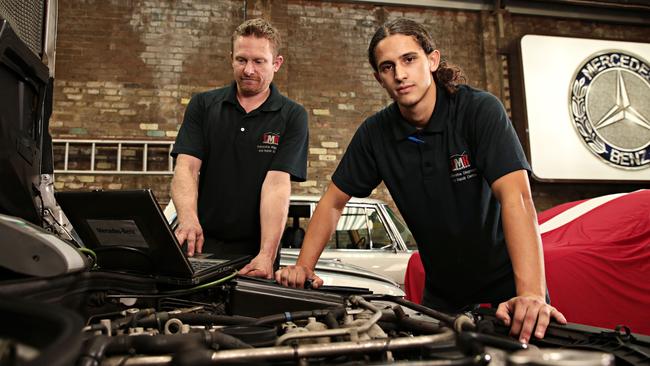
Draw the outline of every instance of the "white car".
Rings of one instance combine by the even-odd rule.
[[[388,277],[402,286],[408,261],[413,251],[417,249],[416,243],[411,233],[399,216],[383,201],[372,199],[364,199],[352,198],[347,204],[337,225],[336,230],[328,242],[320,258],[337,260],[342,263],[354,265]],[[308,223],[320,198],[316,196],[291,196],[287,225],[282,240],[282,253],[297,254],[299,253]]]

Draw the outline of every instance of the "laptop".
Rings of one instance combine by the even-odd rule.
[[[56,192],[56,199],[87,248],[92,249],[97,255],[98,264],[102,270],[125,272],[153,276],[158,282],[177,285],[194,285],[222,278],[241,268],[250,261],[251,255],[221,255],[217,258],[187,257],[185,251],[180,246],[151,190],[142,190]]]

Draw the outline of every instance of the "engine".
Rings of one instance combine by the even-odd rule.
[[[135,365],[214,365],[243,364],[266,365],[375,365],[392,363],[410,365],[597,365],[642,364],[648,360],[646,352],[648,343],[622,331],[600,334],[578,326],[551,325],[545,338],[529,345],[523,344],[508,336],[508,331],[496,318],[492,309],[483,309],[463,314],[445,314],[407,301],[400,297],[362,293],[329,293],[315,290],[289,289],[264,281],[237,277],[207,288],[148,290],[147,286],[130,285],[101,290],[107,280],[96,283],[79,280],[65,291],[51,290],[47,295],[52,302],[56,297],[66,307],[24,300],[7,307],[6,301],[0,301],[4,335],[13,334],[10,338],[0,337],[0,365],[40,365],[46,359],[49,365],[110,366]]]

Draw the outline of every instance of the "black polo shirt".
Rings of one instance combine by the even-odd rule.
[[[247,114],[236,99],[236,85],[234,81],[230,86],[198,94],[193,97],[188,105],[171,155],[187,154],[202,160],[199,182],[198,215],[206,238],[232,243],[245,243],[252,244],[251,254],[256,254],[259,249],[260,235],[260,206],[261,188],[267,172],[271,170],[289,172],[293,181],[304,181],[306,177],[308,138],[307,114],[304,108],[281,94],[272,83],[269,98],[259,107]]]
[[[489,288],[496,285],[505,278],[512,282],[512,267],[506,248],[500,214],[500,205],[489,186],[502,175],[521,169],[530,170],[520,143],[501,103],[491,94],[462,85],[456,94],[450,95],[441,87],[437,88],[436,106],[428,124],[419,131],[404,119],[395,103],[367,119],[356,132],[332,179],[341,190],[354,197],[366,197],[383,180],[416,239],[426,273],[426,289],[457,306],[492,301]]]

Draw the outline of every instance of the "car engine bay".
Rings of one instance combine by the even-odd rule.
[[[625,326],[610,330],[574,324],[551,324],[544,339],[534,339],[526,346],[509,335],[509,330],[496,318],[494,309],[480,308],[464,314],[446,314],[408,301],[398,296],[376,294],[359,288],[299,289],[283,287],[271,281],[240,276],[234,271],[211,281],[193,285],[163,284],[151,276],[103,269],[91,265],[97,258],[84,247],[54,198],[51,138],[48,131],[48,120],[51,113],[53,81],[46,66],[22,43],[5,20],[0,18],[0,76],[17,93],[3,93],[0,104],[10,117],[0,119],[0,169],[4,177],[0,197],[0,366],[75,365],[79,366],[210,365],[250,364],[259,365],[569,365],[650,365],[650,337],[631,333]]]
[[[627,365],[649,364],[650,337],[631,334],[623,328],[612,331],[573,324],[565,325],[551,324],[544,339],[525,345],[508,336],[508,331],[495,316],[493,309],[481,309],[465,314],[445,314],[394,296],[379,295],[351,289],[351,293],[285,288],[266,280],[230,275],[212,283],[191,288],[161,288],[149,279],[126,274],[96,271],[79,273],[50,279],[17,279],[0,284],[0,322],[0,364],[9,366],[20,365],[201,365],[242,364],[273,365],[379,365],[383,364],[416,365]]]

